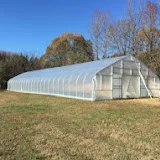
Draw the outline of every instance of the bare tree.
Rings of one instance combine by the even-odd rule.
[[[128,20],[120,20],[114,24],[113,23],[110,27],[111,40],[111,44],[112,50],[118,54],[121,54],[126,55],[128,53],[128,49],[130,45],[130,41],[128,41],[129,33],[129,27]]]
[[[156,49],[159,44],[160,46],[160,29],[159,31],[160,23],[160,7],[158,3],[150,2],[152,1],[147,1],[147,2],[144,7],[142,4],[139,11],[142,16],[142,22],[143,26],[140,33],[141,39],[141,41],[143,37],[143,44],[145,44],[146,51],[151,52],[151,53]]]
[[[110,33],[109,29],[111,21],[111,19],[107,11],[106,12],[102,12],[101,14],[100,25],[101,23],[100,28],[101,33],[100,36],[100,50],[102,53],[104,59],[108,57],[108,55],[109,57],[108,52],[110,37]]]
[[[93,44],[93,48],[96,60],[101,57],[106,58],[107,58],[108,54],[107,53],[109,46],[109,39],[110,37],[109,32],[110,20],[111,22],[110,17],[107,11],[103,12],[96,10],[92,16],[90,28],[90,32],[91,40]]]
[[[140,51],[142,46],[140,45],[143,45],[139,42],[139,38],[137,36],[142,27],[142,16],[139,12],[135,11],[133,7],[133,3],[132,0],[128,0],[128,5],[127,16],[128,22],[127,26],[128,24],[129,35],[128,40],[130,43],[130,45],[128,51],[130,54],[134,54],[139,52]],[[141,4],[138,4],[138,8],[139,6]]]
[[[101,14],[97,9],[92,16],[91,19],[91,21],[89,31],[90,32],[91,40],[93,45],[94,59],[94,60],[98,60],[98,57],[100,53],[100,45],[99,43],[101,31],[100,33],[100,20]]]
[[[128,8],[126,16],[123,20],[119,20],[118,22],[114,23],[114,26],[112,23],[110,30],[112,43],[112,51],[113,49],[116,53],[125,55],[128,54],[133,54],[138,52],[139,47],[140,43],[138,43],[138,39],[139,40],[137,36],[139,31],[141,27],[141,18],[139,14],[135,12],[135,11],[133,8],[132,0],[128,0]]]

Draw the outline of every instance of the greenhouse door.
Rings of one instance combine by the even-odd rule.
[[[140,77],[138,76],[124,76],[123,74],[122,79],[122,98],[136,98],[140,97]]]
[[[112,92],[113,96],[113,99],[118,99],[122,98],[122,84],[121,86],[122,82],[122,78],[121,77],[123,76],[116,74],[118,75],[114,74],[113,77],[113,94]]]

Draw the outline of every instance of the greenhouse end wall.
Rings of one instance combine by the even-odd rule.
[[[146,85],[150,92],[152,97],[156,97],[154,98],[160,97],[160,81],[157,75],[156,75],[142,63],[133,57],[129,56],[104,69],[97,74],[96,77],[96,81],[95,94],[96,100],[115,99],[138,98],[145,97],[149,97],[149,94],[145,86],[146,83]],[[141,77],[140,76],[140,71],[144,77],[145,85]]]

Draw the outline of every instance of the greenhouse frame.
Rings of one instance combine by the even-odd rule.
[[[7,90],[12,91],[28,93],[41,94],[58,96],[72,98],[87,100],[92,101],[98,100],[119,99],[147,97],[160,97],[160,80],[157,75],[153,72],[145,65],[133,56],[129,55],[113,58],[109,58],[104,60],[100,60],[78,64],[60,67],[45,69],[27,72],[19,75],[9,80]]]

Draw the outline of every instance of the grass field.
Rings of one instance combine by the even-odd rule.
[[[135,160],[139,159],[144,160],[151,160],[160,159],[160,100],[158,99],[119,100],[95,102],[89,102],[48,96],[25,94],[3,91],[5,92],[0,92],[0,159],[11,160],[23,160],[21,159],[30,160],[38,159],[42,160],[45,159],[84,160]]]

